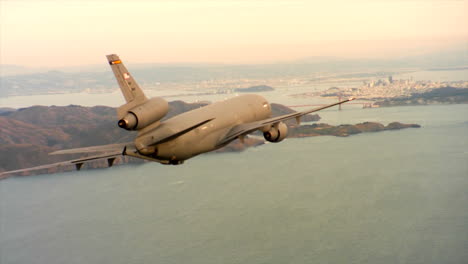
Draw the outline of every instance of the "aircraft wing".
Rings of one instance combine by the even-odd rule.
[[[62,150],[56,151],[48,154],[51,155],[74,154],[82,154],[99,153],[94,155],[93,155],[71,160],[49,164],[28,168],[0,173],[0,179],[8,177],[15,174],[26,172],[38,171],[51,168],[74,166],[78,170],[80,170],[83,164],[93,161],[106,159],[109,167],[111,167],[114,163],[115,159],[121,156],[129,156],[141,159],[143,159],[164,164],[168,164],[168,161],[145,156],[139,154],[135,147],[134,143],[130,142],[131,143],[122,143],[88,147]]]
[[[356,98],[349,98],[349,99],[341,101],[331,104],[312,109],[304,111],[291,113],[284,115],[253,122],[239,125],[235,126],[228,132],[224,138],[222,138],[218,144],[218,147],[228,143],[233,140],[237,138],[250,133],[262,127],[274,124],[290,119],[295,118],[297,121],[299,123],[302,116],[328,108],[348,102],[353,100]]]
[[[107,159],[108,165],[110,167],[112,166],[116,158],[123,155],[122,150],[117,151],[109,152],[98,155],[89,156],[77,159],[71,160],[55,163],[38,166],[29,168],[11,171],[0,173],[0,179],[12,175],[20,173],[27,172],[38,171],[51,168],[56,168],[74,166],[78,170],[80,170],[83,164],[89,162],[97,160]]]

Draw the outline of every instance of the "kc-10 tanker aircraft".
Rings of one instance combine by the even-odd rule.
[[[106,159],[111,167],[118,156],[125,155],[166,164],[177,165],[194,156],[220,148],[239,138],[242,142],[245,135],[258,130],[262,131],[265,139],[270,142],[279,142],[286,138],[288,129],[283,121],[294,118],[299,123],[302,116],[314,112],[348,102],[355,98],[352,98],[328,105],[308,110],[275,117],[271,117],[271,106],[263,96],[250,94],[238,96],[186,112],[161,122],[168,111],[168,102],[161,97],[147,98],[137,83],[116,54],[110,54],[107,58],[125,99],[126,103],[117,109],[118,126],[129,131],[139,131],[133,142],[55,151],[49,154],[99,154],[73,160],[3,173],[10,174],[59,166],[74,165],[78,171],[84,163],[99,159]]]

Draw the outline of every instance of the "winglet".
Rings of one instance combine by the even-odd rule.
[[[77,171],[80,171],[84,163],[76,163],[75,166]]]

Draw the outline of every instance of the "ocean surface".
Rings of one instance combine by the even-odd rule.
[[[468,264],[468,105],[450,105],[363,109],[351,104],[340,111],[333,109],[321,112],[322,122],[334,124],[352,124],[365,121],[419,123],[423,128],[362,134],[343,138],[328,136],[286,140],[280,143],[251,148],[241,153],[199,155],[180,166],[165,166],[154,163],[120,166],[104,169],[27,177],[15,177],[0,181],[0,264],[27,263],[126,263],[244,263],[381,263]]]

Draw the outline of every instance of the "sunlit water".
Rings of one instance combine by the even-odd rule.
[[[49,106],[53,105],[60,106],[66,106],[71,104],[76,105],[89,106],[102,105],[116,107],[125,103],[124,99],[119,89],[117,87],[114,92],[97,94],[84,92],[80,93],[73,93],[42,95],[22,96],[0,97],[0,107],[21,108],[36,105],[44,105]],[[275,91],[258,93],[265,97],[270,102],[291,105],[316,104],[320,104],[337,101],[336,99],[324,98],[300,97],[291,97],[292,94],[311,92],[317,91],[319,88],[313,86],[290,89],[286,87],[276,89]],[[219,101],[240,95],[241,93],[215,94],[204,94],[208,91],[182,90],[173,90],[151,89],[143,91],[149,97],[163,96],[168,101],[181,100],[187,102],[194,102],[205,101],[214,102]],[[319,89],[324,89],[330,86],[323,86]]]
[[[367,121],[420,123],[423,128],[363,134],[346,138],[324,137],[289,139],[277,144],[269,144],[239,153],[201,155],[180,166],[164,166],[153,163],[122,166],[105,169],[29,177],[16,177],[0,181],[0,263],[204,263],[461,263],[468,263],[468,105],[449,105],[371,109],[348,108],[344,111],[331,110],[322,112],[323,122],[340,124]]]
[[[89,106],[102,105],[116,107],[125,103],[120,91],[117,87],[112,93],[86,93],[88,92],[21,96],[0,97],[0,107],[20,108],[35,105],[51,105],[64,106],[72,104],[78,105]],[[334,98],[296,97],[290,97],[293,95],[321,91],[336,86],[343,88],[359,87],[363,83],[349,80],[342,82],[318,81],[308,86],[300,87],[275,87],[275,91],[259,93],[263,96],[270,102],[291,105],[318,104],[324,104],[329,103],[335,100]],[[215,102],[229,98],[237,95],[240,93],[216,94],[205,94],[213,91],[200,90],[189,86],[178,89],[168,89],[164,87],[153,88],[141,86],[149,97],[161,96],[165,97],[168,101],[181,100],[188,102],[207,101]],[[457,81],[468,81],[468,69],[462,70],[432,71],[419,71],[394,75],[394,80],[405,79],[412,79],[416,81],[427,80],[436,82]]]

